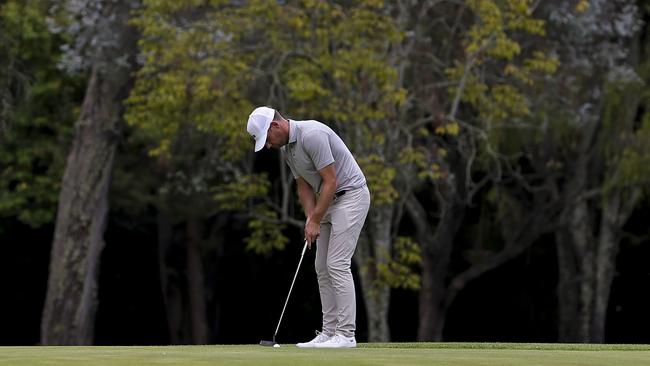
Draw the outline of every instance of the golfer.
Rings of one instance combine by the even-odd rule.
[[[300,347],[333,348],[347,348],[356,347],[355,331],[356,327],[356,307],[355,288],[351,271],[351,260],[370,205],[370,196],[365,177],[350,151],[338,135],[326,125],[314,120],[297,121],[285,119],[274,109],[267,107],[257,107],[248,118],[247,131],[255,140],[255,153],[264,147],[280,149],[296,180],[298,195],[306,216],[305,237],[310,249],[312,242],[316,241],[316,253],[315,266],[319,287],[323,315],[322,332],[316,331],[316,337],[310,341],[296,344]]]

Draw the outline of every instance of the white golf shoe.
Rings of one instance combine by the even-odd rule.
[[[324,342],[329,340],[333,336],[330,336],[322,332],[316,331],[316,337],[310,341],[309,342],[299,343],[296,344],[297,347],[306,348],[312,348],[316,347],[316,344]]]
[[[355,348],[357,344],[356,340],[354,336],[350,337],[347,337],[340,334],[336,334],[330,338],[326,341],[315,344],[314,348]]]

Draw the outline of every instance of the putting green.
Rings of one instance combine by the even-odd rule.
[[[194,365],[335,365],[339,366],[358,365],[401,365],[405,366],[420,365],[477,366],[613,366],[650,366],[650,345],[602,345],[479,343],[374,343],[361,345],[356,349],[299,349],[292,345],[284,345],[278,349],[253,345],[213,346],[97,347],[0,347],[0,365],[25,366],[29,365],[66,366]]]

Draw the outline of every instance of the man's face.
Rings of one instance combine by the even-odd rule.
[[[267,137],[265,146],[267,149],[274,148],[279,148],[283,146],[285,142],[279,124],[276,122],[272,122],[267,133]]]

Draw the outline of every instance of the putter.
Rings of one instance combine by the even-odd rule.
[[[275,341],[284,313],[296,279],[306,250],[308,246],[308,242],[306,239],[297,268],[292,282],[283,308],[274,334],[272,341],[264,340],[260,341],[260,345],[270,347],[281,347]]]

